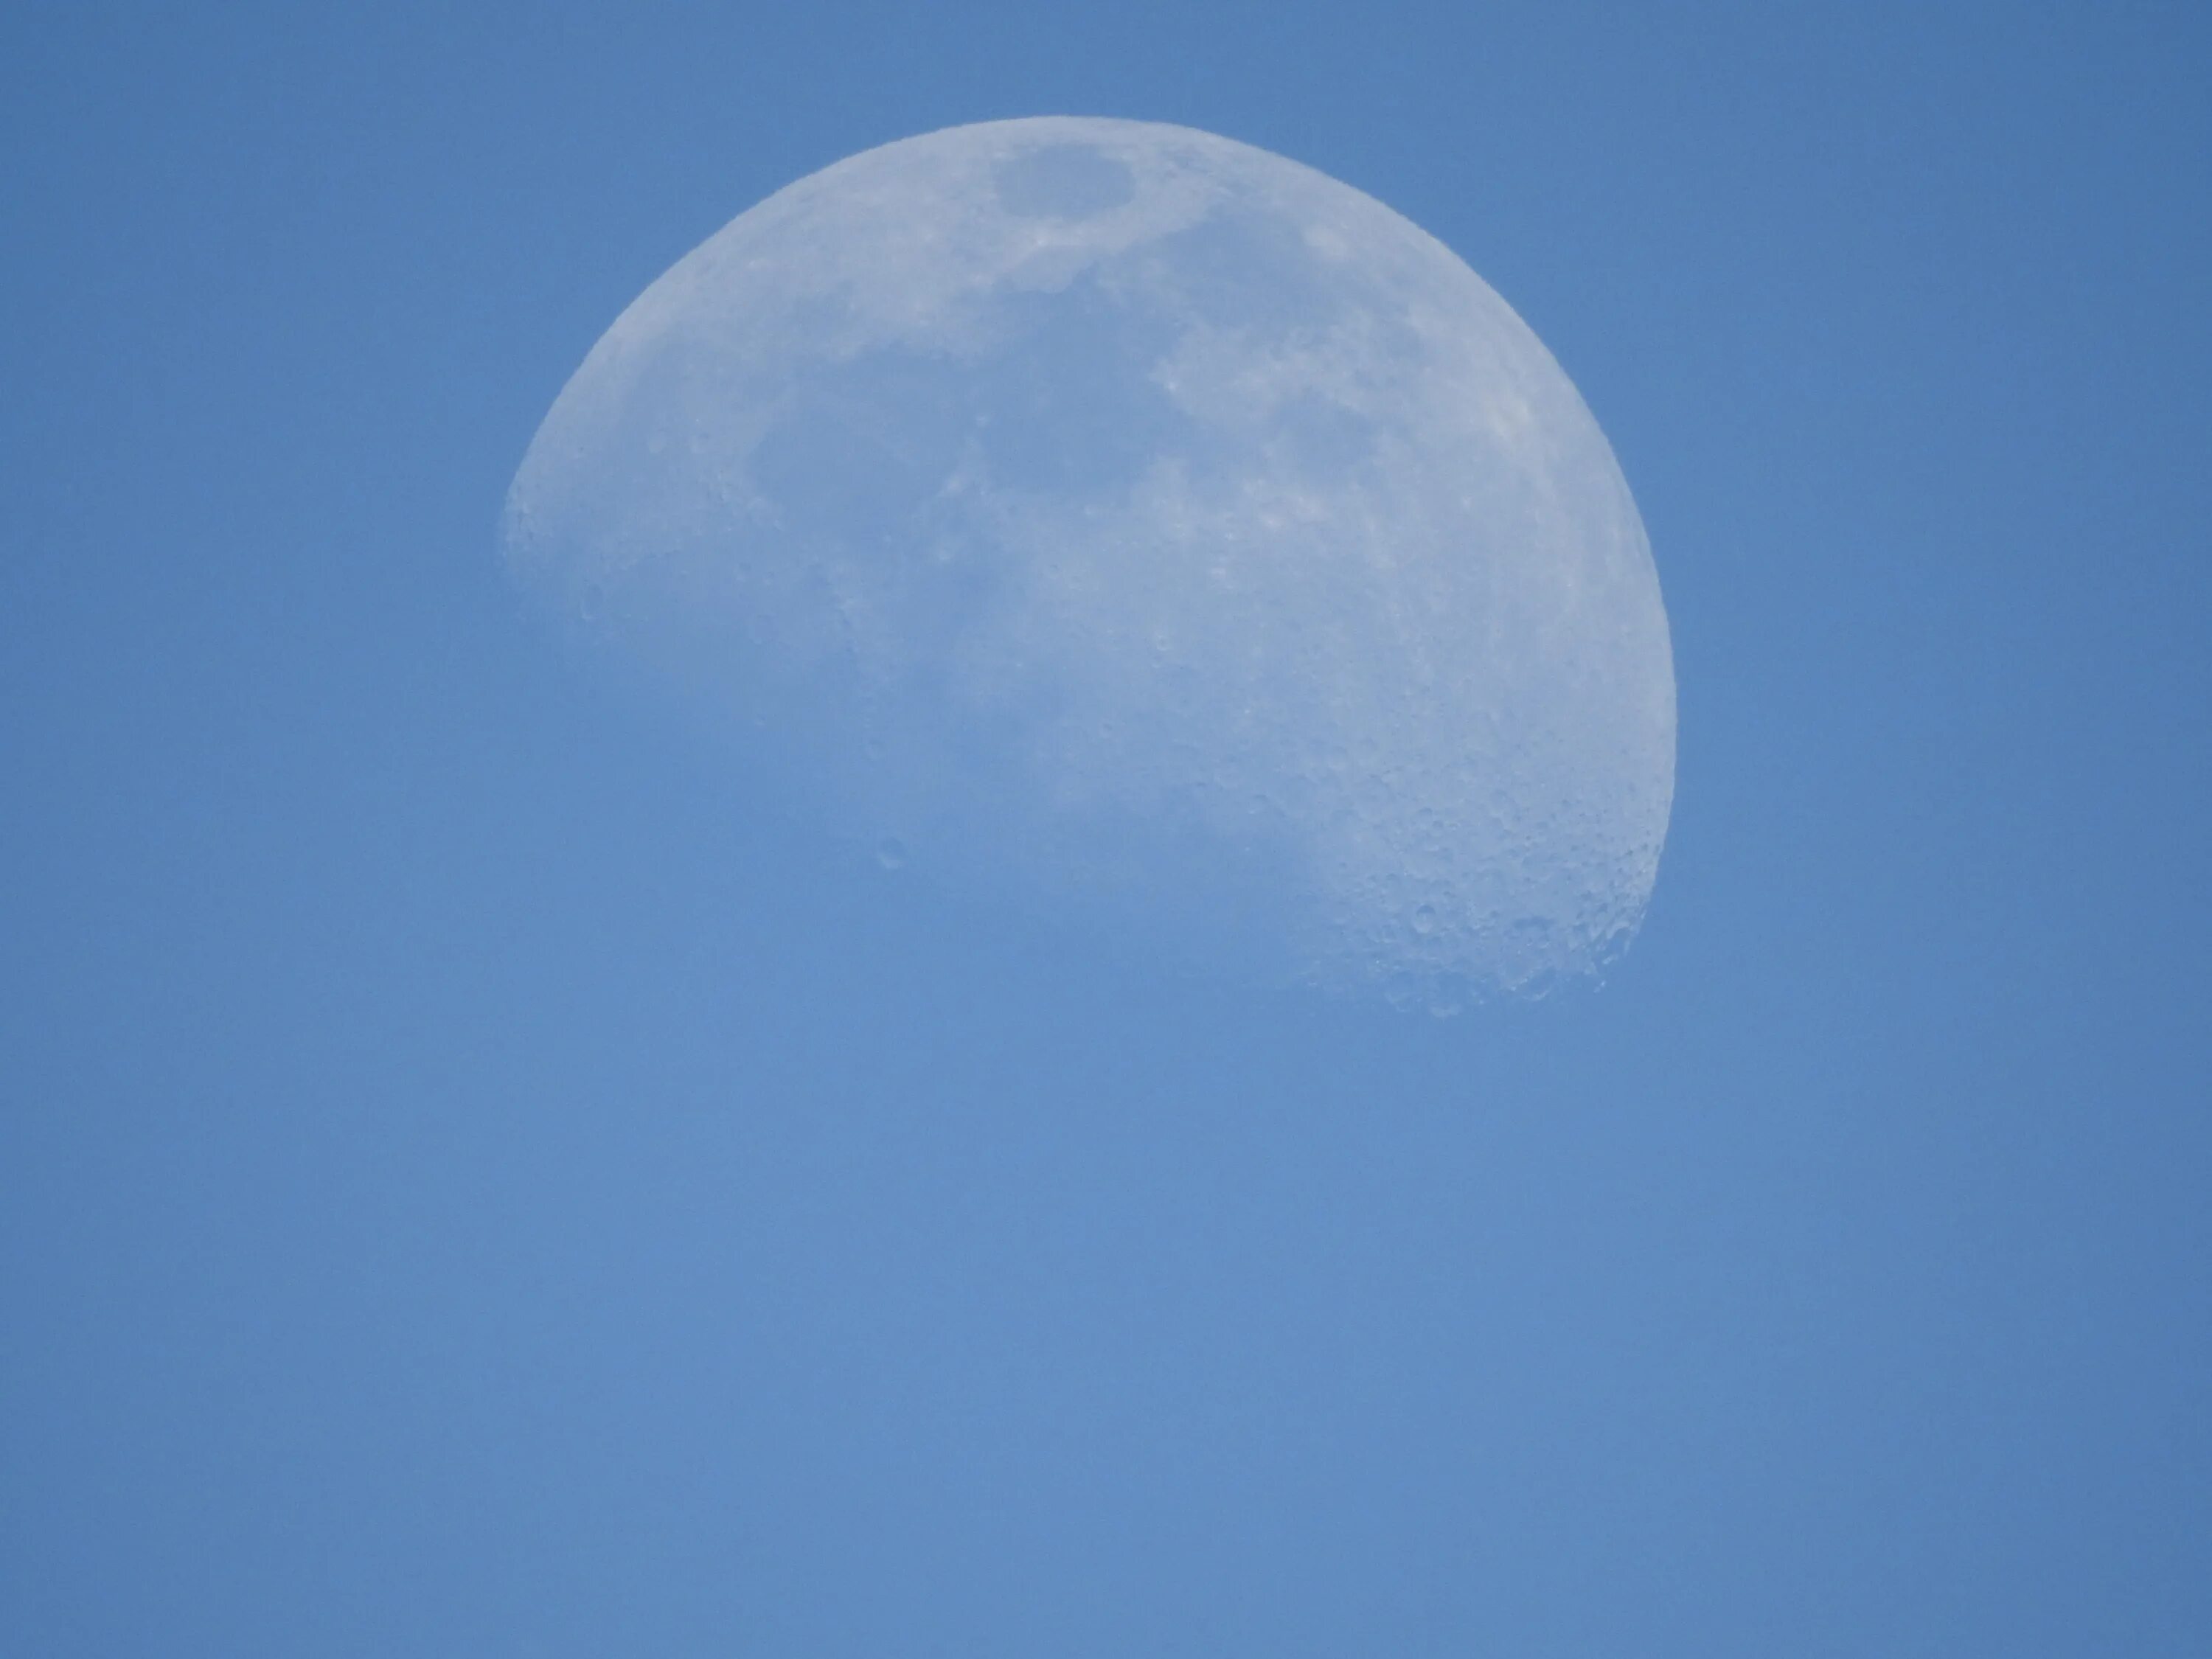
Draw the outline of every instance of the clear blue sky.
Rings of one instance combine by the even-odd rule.
[[[2212,1144],[2206,1002],[2212,27],[2185,4],[1646,8],[972,3],[938,8],[9,7],[0,35],[0,1653],[27,1656],[1097,1655],[2200,1656],[2212,1650]],[[1460,251],[1544,336],[1611,436],[1650,528],[1674,633],[1682,738],[1673,834],[1644,938],[1601,994],[1447,1023],[1188,982],[1024,916],[960,906],[830,849],[696,737],[571,668],[527,623],[493,556],[501,494],[549,401],[608,321],[669,263],[768,191],[858,149],[951,123],[1047,112],[1170,119],[1273,149],[1372,192]]]

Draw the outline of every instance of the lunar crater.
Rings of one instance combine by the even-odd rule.
[[[1071,142],[1024,150],[999,165],[993,176],[998,206],[1015,216],[1074,219],[1088,217],[1125,205],[1134,198],[1136,185],[1127,165],[1091,146]]]

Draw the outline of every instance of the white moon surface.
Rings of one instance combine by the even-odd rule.
[[[745,212],[654,282],[600,339],[546,416],[511,488],[502,538],[511,569],[576,626],[726,706],[783,790],[897,864],[1085,911],[1273,973],[1432,1003],[1538,989],[1601,969],[1635,933],[1654,883],[1673,797],[1676,704],[1668,625],[1644,530],[1612,451],[1571,383],[1506,302],[1440,242],[1358,190],[1267,152],[1187,128],[1100,118],[1036,118],[963,126],[873,149],[804,179]]]

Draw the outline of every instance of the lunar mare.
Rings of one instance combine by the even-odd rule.
[[[1601,969],[1633,936],[1650,895],[1672,802],[1675,706],[1668,625],[1644,528],[1609,447],[1572,386],[1527,325],[1467,264],[1407,220],[1353,188],[1267,152],[1188,129],[1107,119],[1038,118],[956,128],[872,149],[807,177],[744,213],[657,280],[607,331],[553,405],[512,485],[502,537],[511,569],[579,629],[704,690],[829,821],[951,881],[985,881],[1173,933],[1342,990],[1374,987],[1446,1006],[1465,995],[1530,990]]]

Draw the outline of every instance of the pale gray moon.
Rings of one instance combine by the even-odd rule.
[[[1042,118],[958,127],[871,149],[804,179],[745,212],[659,277],[608,330],[554,404],[512,484],[502,538],[512,571],[577,628],[727,708],[774,787],[917,876],[1079,910],[1263,972],[1432,1003],[1541,988],[1602,969],[1637,931],[1653,886],[1673,798],[1676,705],[1668,624],[1644,526],[1607,442],[1566,375],[1507,304],[1443,244],[1361,191],[1270,153],[1189,129],[1121,120]]]

